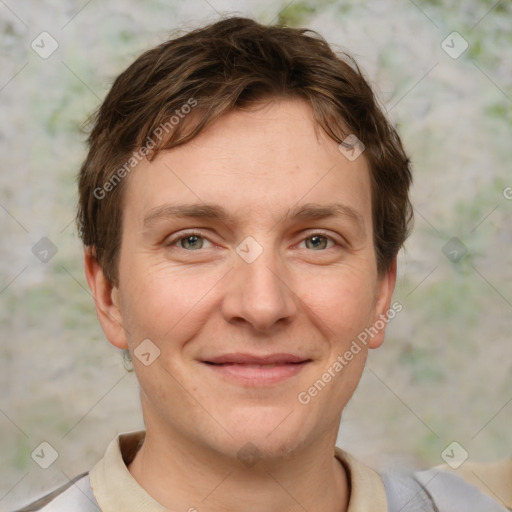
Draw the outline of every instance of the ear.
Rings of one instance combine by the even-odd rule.
[[[372,327],[378,332],[369,341],[369,348],[377,348],[381,346],[384,341],[386,328],[388,323],[396,314],[395,308],[391,309],[390,305],[396,281],[397,264],[396,256],[388,270],[379,276],[376,287],[375,309]],[[402,309],[400,304],[400,310]]]
[[[106,277],[94,254],[93,247],[86,247],[84,254],[84,261],[86,278],[94,299],[96,308],[97,316],[106,337],[111,344],[116,347],[122,349],[128,348],[119,301],[119,290]]]

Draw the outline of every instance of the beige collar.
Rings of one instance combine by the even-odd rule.
[[[148,494],[131,475],[127,467],[140,447],[145,434],[143,431],[119,435],[110,443],[104,456],[94,467],[90,473],[91,484],[96,499],[103,512],[128,512],[132,511],[143,512],[169,512]],[[387,512],[386,496],[383,484],[377,473],[359,462],[339,448],[335,447],[335,455],[341,462],[346,470],[350,485],[350,496],[348,512]]]

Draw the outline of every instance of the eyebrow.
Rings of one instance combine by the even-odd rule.
[[[308,203],[290,210],[286,217],[287,218],[294,218],[302,220],[316,220],[334,217],[345,217],[355,221],[363,233],[365,233],[365,224],[363,216],[358,211],[351,207],[342,203],[333,203],[325,205],[321,205],[313,203]]]
[[[192,203],[192,204],[163,205],[150,210],[144,219],[144,227],[147,228],[155,221],[169,219],[174,217],[183,218],[192,218],[218,220],[226,223],[232,220],[227,211],[221,206],[209,204]],[[288,210],[282,220],[291,219],[304,220],[319,220],[334,217],[344,217],[356,222],[356,223],[364,235],[366,232],[364,218],[358,211],[347,205],[340,203],[334,203],[323,205],[312,203],[307,203]]]

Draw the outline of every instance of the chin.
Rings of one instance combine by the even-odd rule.
[[[232,437],[229,437],[230,452],[243,457],[246,451],[251,455],[251,450],[255,452],[252,456],[258,456],[268,459],[286,457],[308,442],[314,428],[311,417],[307,418],[298,414],[298,410],[291,407],[253,407],[238,411],[234,411],[230,423],[226,428]]]

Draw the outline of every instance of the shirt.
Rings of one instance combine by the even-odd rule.
[[[512,459],[489,465],[481,465],[467,462],[457,471],[450,471],[446,466],[406,475],[398,474],[392,471],[385,471],[380,474],[360,462],[340,448],[335,446],[334,455],[345,468],[350,486],[349,512],[424,512],[440,510],[444,512],[504,512],[512,509]],[[148,494],[131,475],[127,467],[143,443],[145,431],[118,435],[109,445],[104,456],[88,474],[78,477],[65,486],[17,512],[41,511],[53,512],[169,512]]]

